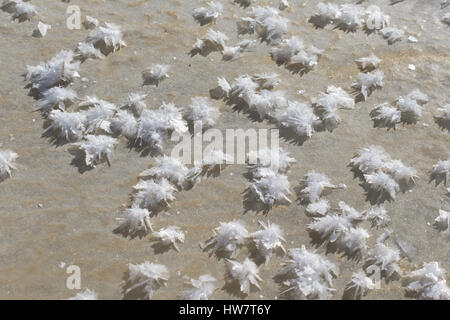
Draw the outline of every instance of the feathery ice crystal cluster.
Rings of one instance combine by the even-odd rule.
[[[370,56],[360,58],[356,60],[355,61],[360,70],[364,72],[370,72],[378,68],[381,61],[377,56],[372,53]]]
[[[373,92],[375,90],[383,87],[383,81],[384,73],[381,71],[373,71],[375,72],[361,73],[358,74],[358,81],[352,84],[353,89],[357,92],[360,92],[360,98],[365,101]]]
[[[232,260],[228,260],[228,273],[229,282],[237,281],[239,284],[239,288],[241,292],[247,295],[250,294],[251,286],[261,289],[259,283],[263,281],[261,277],[258,274],[259,270],[256,264],[247,257],[242,263]]]
[[[239,34],[251,34],[255,33],[264,41],[271,45],[275,45],[279,44],[284,34],[287,33],[289,24],[289,19],[279,16],[280,11],[275,8],[266,6],[264,7],[253,7],[249,12],[247,17],[243,17],[237,24]]]
[[[212,1],[208,3],[208,8],[202,7],[193,10],[192,15],[194,19],[200,23],[200,25],[204,25],[216,21],[218,17],[222,14],[223,6],[221,3],[217,3],[217,2]]]
[[[212,276],[208,274],[204,274],[206,275],[202,275],[197,279],[191,279],[189,283],[193,288],[183,291],[180,298],[187,300],[209,300],[209,299],[216,289],[216,285],[217,279]]]
[[[230,258],[234,258],[237,254],[237,250],[243,246],[249,234],[242,221],[236,220],[227,223],[221,222],[219,227],[213,230],[213,236],[209,239],[203,244],[200,246],[205,250],[212,249],[211,255],[213,252],[218,258],[225,257]]]
[[[262,177],[254,179],[251,183],[249,189],[250,193],[267,208],[271,208],[276,205],[280,205],[284,204],[286,205],[291,203],[291,201],[288,197],[291,193],[290,188],[290,184],[286,175],[275,172],[271,169],[267,169]]]
[[[98,300],[98,294],[94,291],[87,288],[83,291],[79,292],[74,296],[68,299],[69,300]]]
[[[194,126],[197,125],[201,125],[201,128],[207,129],[215,125],[220,113],[217,107],[209,102],[208,98],[204,97],[193,97],[190,104],[183,110],[185,120]]]
[[[397,279],[402,276],[402,272],[398,264],[401,258],[400,253],[398,249],[387,246],[384,242],[392,231],[388,231],[380,237],[374,247],[368,251],[368,255],[365,262],[365,269],[368,273],[372,266],[376,266],[380,270],[381,274],[387,281]]]
[[[257,151],[249,151],[247,165],[249,175],[252,179],[256,178],[260,178],[267,175],[271,173],[271,171],[281,173],[286,173],[292,163],[296,162],[296,160],[289,156],[289,152],[285,151],[281,148],[277,149],[271,148],[266,148],[262,149],[258,149]]]
[[[321,255],[307,250],[303,245],[302,248],[291,249],[288,251],[289,255],[289,259],[285,262],[283,267],[276,276],[280,281],[283,290],[280,294],[288,294],[290,297],[298,299],[328,299],[332,297],[332,293],[335,291],[332,287],[332,279],[338,275],[339,271],[337,266]]]
[[[79,73],[78,73],[80,62],[74,60],[75,55],[73,51],[69,50],[62,50],[48,62],[42,62],[36,66],[27,66],[28,71],[25,77],[26,81],[30,82],[30,87],[40,93],[42,93],[52,87],[61,85],[64,86],[72,82],[75,78],[79,78]]]
[[[330,85],[327,89],[325,93],[321,93],[318,97],[313,99],[312,103],[314,108],[315,114],[319,117],[320,121],[316,125],[314,128],[317,131],[328,130],[326,131],[332,132],[336,128],[337,128],[341,120],[338,113],[338,109],[354,109],[355,105],[354,99],[345,91],[341,88]]]
[[[142,290],[143,294],[143,298],[150,299],[156,290],[165,285],[169,278],[169,271],[164,265],[152,263],[146,261],[140,264],[129,264],[129,274],[128,283],[124,284],[127,286],[124,289],[125,296],[136,290]]]
[[[12,14],[13,20],[17,19],[19,22],[23,22],[29,20],[37,14],[36,6],[27,1],[30,0],[4,0],[1,9],[6,12]]]
[[[267,224],[261,221],[259,223],[263,229],[250,234],[249,237],[255,248],[256,249],[257,259],[260,259],[267,265],[274,252],[281,255],[286,253],[286,249],[284,247],[282,243],[286,241],[283,237],[283,232],[279,225],[268,222]]]
[[[10,177],[11,177],[12,171],[13,169],[16,170],[15,161],[18,157],[18,154],[10,150],[0,150],[0,181],[2,181]]]
[[[416,170],[403,164],[401,160],[392,160],[390,156],[379,146],[368,146],[370,147],[360,149],[350,162],[350,165],[355,172],[362,174],[362,180],[366,183],[365,187],[374,193],[374,201],[381,202],[385,199],[394,200],[398,191],[404,192],[413,188],[415,185]]]
[[[313,46],[305,47],[302,40],[295,36],[283,40],[278,47],[271,48],[271,58],[279,65],[284,65],[289,70],[293,72],[302,74],[311,71],[318,63],[323,51]]]
[[[168,227],[160,229],[159,231],[153,233],[153,236],[155,240],[159,242],[159,244],[165,247],[172,247],[178,252],[180,251],[178,245],[178,243],[184,243],[185,236],[184,233],[179,227],[175,226],[168,226]]]
[[[182,109],[177,107],[172,103],[163,103],[158,109],[144,110],[139,120],[137,129],[136,142],[138,146],[161,152],[164,148],[172,133],[175,132],[181,135],[188,131],[187,123],[182,119]]]
[[[397,107],[401,114],[401,122],[405,123],[410,124],[416,123],[422,115],[422,106],[429,102],[428,96],[417,89],[415,89],[407,95],[403,97],[399,97],[396,101]]]
[[[300,196],[305,203],[314,204],[321,200],[321,195],[328,190],[337,189],[344,189],[347,187],[343,184],[335,185],[331,183],[329,178],[324,174],[318,173],[314,170],[310,170],[305,176],[305,178],[302,182],[299,191]]]
[[[85,42],[92,45],[96,48],[100,50],[104,55],[108,55],[109,53],[119,51],[122,47],[126,47],[126,43],[122,40],[123,36],[120,26],[110,23],[105,23],[104,26],[99,26],[92,30]]]
[[[142,237],[148,234],[152,229],[152,225],[150,220],[151,212],[144,208],[140,208],[135,206],[130,207],[132,208],[126,208],[123,212],[123,217],[119,218],[119,220],[121,223],[115,232],[122,234],[125,236],[129,236],[133,238],[137,236]]]
[[[142,72],[142,77],[144,81],[144,85],[154,85],[158,86],[160,82],[167,78],[169,78],[168,72],[171,66],[167,65],[156,64],[146,69]]]
[[[176,186],[179,189],[183,189],[185,185],[188,172],[189,172],[188,168],[178,159],[170,157],[164,155],[155,159],[156,163],[152,168],[145,170],[139,174],[139,179],[154,179],[159,181],[162,179],[166,179]]]
[[[450,159],[448,160],[440,160],[433,166],[432,171],[430,175],[430,182],[434,180],[437,187],[442,181],[446,186],[450,178]]]
[[[339,202],[340,214],[329,214],[322,217],[314,218],[314,221],[308,225],[308,229],[318,234],[322,243],[326,243],[328,247],[344,253],[349,257],[354,258],[352,257],[361,258],[366,251],[366,240],[369,236],[368,232],[364,229],[356,226],[364,219],[362,214],[342,201]]]
[[[367,294],[369,290],[375,289],[375,285],[371,278],[366,276],[366,275],[363,271],[353,272],[352,276],[351,281],[346,285],[344,293],[345,297],[354,300],[358,300]]]
[[[85,165],[89,167],[95,167],[96,165],[105,161],[110,165],[112,158],[113,160],[115,147],[118,143],[118,140],[112,137],[104,135],[90,135],[85,136],[83,141],[77,142],[73,144],[84,152],[85,158]]]
[[[439,266],[438,262],[423,263],[424,264],[422,269],[418,269],[406,275],[408,282],[406,286],[406,290],[421,300],[446,300],[450,299],[450,289],[447,285],[446,280],[446,271]]]

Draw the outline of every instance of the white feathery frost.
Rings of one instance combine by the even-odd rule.
[[[418,299],[425,300],[450,300],[450,289],[447,285],[446,280],[446,271],[439,266],[438,262],[431,262],[429,263],[424,263],[422,269],[418,269],[406,275],[408,282],[405,289],[415,295]]]
[[[104,56],[100,50],[94,47],[93,43],[83,42],[79,42],[76,51],[79,56],[82,60],[93,59],[102,59],[105,57]]]
[[[1,9],[9,13],[13,14],[13,20],[18,19],[19,22],[21,22],[29,20],[37,14],[36,6],[32,4],[26,0],[25,1],[19,0],[4,0]]]
[[[366,259],[365,266],[367,272],[372,265],[378,267],[381,272],[381,276],[382,276],[388,281],[397,278],[403,274],[398,264],[401,258],[399,250],[397,248],[393,248],[386,245],[381,241],[377,241],[374,247],[368,251],[368,255]]]
[[[46,133],[51,131],[57,134],[58,137],[66,141],[70,142],[77,141],[81,140],[84,134],[86,129],[85,127],[86,117],[83,113],[77,112],[66,112],[59,110],[53,110],[49,113],[48,118],[51,122],[50,126],[46,129]]]
[[[279,16],[280,11],[275,8],[266,6],[267,7],[255,7],[250,10],[247,17],[242,18],[237,24],[239,34],[245,34],[247,33],[252,34],[256,32],[259,37],[271,45],[275,45],[279,44],[284,34],[287,33],[289,24],[289,19]]]
[[[208,98],[204,97],[193,97],[189,105],[183,109],[184,115],[184,119],[186,120],[194,125],[201,125],[202,128],[209,128],[215,125],[220,113],[217,106],[211,103]]]
[[[318,201],[311,203],[307,204],[306,211],[309,215],[314,216],[323,216],[327,214],[330,208],[330,206],[328,200],[324,199],[319,199]]]
[[[406,96],[404,97],[399,97],[396,102],[397,107],[401,113],[401,121],[407,123],[416,123],[422,115],[422,106],[428,102],[428,96],[417,89],[415,89]]]
[[[184,243],[185,236],[184,233],[179,227],[175,226],[167,226],[169,227],[162,228],[158,231],[153,233],[152,237],[159,242],[159,244],[166,247],[170,246],[174,248],[175,250],[179,252],[180,250],[178,246],[178,243]]]
[[[368,187],[378,193],[377,200],[381,200],[384,196],[388,196],[390,199],[394,200],[396,196],[396,193],[400,191],[400,187],[398,183],[390,176],[382,171],[379,171],[372,174],[365,174],[364,177],[365,180],[368,185]]]
[[[327,190],[340,188],[345,190],[346,186],[342,184],[338,186],[331,183],[328,176],[324,174],[318,173],[312,169],[306,174],[301,187],[300,194],[306,202],[311,203],[316,203],[320,198],[323,192]]]
[[[266,73],[257,74],[252,77],[253,81],[257,83],[258,83],[259,89],[260,90],[261,90],[265,89],[270,90],[277,86],[280,82],[279,74],[275,73],[270,73],[266,72]]]
[[[74,61],[74,52],[70,50],[62,50],[48,62],[42,62],[36,66],[27,66],[27,72],[25,79],[31,83],[31,87],[36,90],[42,92],[54,86],[61,85],[65,85],[71,82],[76,78],[80,78],[78,72],[80,65],[80,61]]]
[[[133,238],[133,237],[147,235],[152,230],[152,225],[150,220],[151,212],[144,208],[140,208],[135,206],[130,207],[132,208],[126,208],[123,212],[123,217],[117,219],[122,222],[117,229],[117,232],[128,235]]]
[[[85,20],[83,22],[83,27],[84,25],[85,29],[90,30],[94,29],[99,26],[100,23],[99,20],[93,17],[89,16],[85,16]]]
[[[217,2],[212,1],[208,3],[208,8],[202,7],[194,9],[192,13],[193,18],[198,21],[201,25],[207,24],[216,21],[218,17],[222,14],[223,6],[221,3],[217,3]]]
[[[203,38],[197,40],[192,50],[191,49],[191,54],[194,55],[198,53],[202,55],[202,56],[206,56],[210,53],[216,51],[223,52],[226,46],[225,42],[226,43],[229,39],[225,34],[219,31],[214,31],[213,29],[209,29],[206,34]]]
[[[257,253],[258,257],[261,257],[266,265],[267,265],[271,258],[274,251],[278,254],[282,254],[286,253],[286,249],[284,247],[282,243],[286,241],[283,237],[283,232],[279,225],[268,222],[267,224],[261,221],[259,223],[263,229],[250,234],[249,238],[255,246]]]
[[[382,202],[386,199],[390,200],[394,200],[399,191],[405,192],[411,189],[415,186],[416,170],[403,164],[401,160],[392,160],[390,156],[379,146],[371,146],[360,149],[350,162],[350,166],[355,170],[361,173],[362,177],[365,182],[365,188],[372,190],[374,194],[373,200]]]
[[[144,81],[144,85],[145,84],[155,85],[158,86],[160,82],[167,78],[169,78],[168,72],[170,68],[170,65],[154,64],[153,66],[146,69],[142,72],[142,77]]]
[[[336,19],[335,18],[335,23],[340,27],[346,30],[354,31],[358,28],[363,20],[362,15],[364,14],[364,10],[360,6],[351,4],[342,4],[339,9],[340,13]]]
[[[441,0],[441,9],[443,9],[449,6],[450,6],[450,0]]]
[[[387,214],[387,210],[382,206],[374,206],[369,209],[365,214],[366,219],[371,222],[372,229],[373,228],[383,228],[387,226],[391,220],[390,216]]]
[[[67,299],[68,300],[98,300],[98,294],[94,291],[87,288],[83,291],[78,292],[75,296],[72,297]]]
[[[219,77],[217,78],[218,82],[218,86],[210,91],[210,94],[212,98],[217,99],[227,98],[231,90],[231,86],[230,85],[226,79],[222,77]]]
[[[374,127],[386,128],[390,129],[391,128],[395,128],[395,126],[401,122],[401,111],[396,108],[389,105],[389,103],[382,103],[382,104],[375,106],[370,113],[371,118],[374,122]]]
[[[303,139],[307,139],[311,137],[314,130],[314,126],[320,121],[318,117],[314,114],[313,110],[309,104],[303,103],[295,101],[288,101],[288,107],[278,110],[275,116],[280,126],[288,128],[294,132],[297,136]]]
[[[368,147],[360,149],[352,159],[351,158],[350,164],[353,168],[359,171],[364,174],[368,174],[373,173],[379,170],[383,167],[385,163],[391,160],[390,156],[386,153],[382,147],[373,145]]]
[[[342,13],[341,12],[338,6],[332,3],[327,3],[319,2],[316,7],[316,10],[313,16],[314,19],[311,20],[315,22],[315,24],[322,26],[333,23],[339,19]]]
[[[390,17],[389,15],[385,15],[377,6],[369,6],[366,10],[366,19],[365,24],[367,29],[370,30],[378,30],[386,28],[390,23]]]
[[[416,183],[415,182],[414,178],[417,178],[417,172],[414,168],[404,165],[402,161],[398,160],[390,160],[384,164],[383,168],[399,185],[402,191],[408,190],[414,187]]]
[[[367,295],[368,291],[376,288],[376,286],[370,277],[367,277],[363,271],[353,272],[350,282],[346,284],[345,290],[345,294],[350,298],[354,300],[358,300]]]
[[[355,90],[360,91],[363,100],[367,100],[367,99],[372,93],[376,89],[383,88],[383,81],[384,73],[378,70],[373,72],[365,73],[358,73],[358,81],[352,84],[352,86]]]
[[[228,163],[232,162],[232,157],[220,150],[213,150],[205,155],[201,161],[197,161],[194,163],[194,167],[190,169],[187,175],[187,179],[192,185],[200,181],[202,176],[219,176],[222,170]]]
[[[217,279],[209,274],[204,274],[206,275],[202,275],[197,279],[190,279],[189,284],[194,288],[185,290],[181,294],[181,298],[185,300],[209,300],[209,299],[216,289],[216,285]]]
[[[354,109],[355,105],[354,99],[345,91],[341,88],[330,85],[327,89],[325,93],[321,93],[317,98],[312,99],[313,106],[315,110],[315,113],[319,116],[321,120],[321,124],[316,125],[317,129],[321,128],[327,130],[331,132],[336,128],[337,128],[341,120],[338,113],[338,108],[345,109]]]
[[[120,107],[122,109],[127,109],[133,112],[133,113],[136,117],[140,117],[142,113],[147,107],[146,103],[145,102],[145,98],[149,95],[147,94],[135,92],[133,92],[127,95],[127,96]]]
[[[290,185],[287,176],[277,173],[272,171],[272,173],[255,180],[251,184],[249,188],[250,191],[255,197],[258,200],[266,206],[270,208],[276,205],[285,204],[289,204],[292,202],[288,197],[291,193],[289,189]]]
[[[12,171],[12,170],[16,170],[15,161],[18,157],[18,154],[10,150],[0,150],[0,181],[1,181],[9,177],[11,177]]]
[[[372,71],[378,68],[381,61],[377,56],[372,53],[370,56],[360,58],[356,60],[355,61],[358,67],[363,71]]]
[[[434,220],[434,224],[436,228],[442,231],[449,229],[450,223],[450,212],[440,209],[439,212],[439,216]]]
[[[157,181],[153,180],[142,180],[137,183],[133,188],[135,190],[135,194],[133,196],[133,204],[141,208],[149,208],[150,210],[157,209],[161,206],[165,207],[169,206],[169,202],[176,200],[174,194],[177,190],[167,179],[163,178]]]
[[[155,291],[161,287],[166,285],[169,278],[169,272],[166,266],[159,264],[151,263],[147,261],[140,264],[129,264],[129,278],[130,286],[125,290],[125,294],[129,293],[136,289],[142,289],[145,293],[145,298],[150,299]]]
[[[400,29],[393,27],[386,27],[380,30],[380,34],[386,39],[387,39],[389,44],[392,44],[396,42],[401,40],[401,39],[404,35],[404,31]]]
[[[292,297],[298,299],[320,299],[322,300],[331,298],[335,289],[332,288],[332,279],[338,275],[339,271],[337,266],[321,255],[307,250],[303,245],[302,247],[288,250],[289,258],[283,265],[283,267],[276,276],[281,279],[282,290],[281,294],[288,294]]]
[[[46,116],[48,113],[54,109],[58,109],[64,111],[66,107],[71,105],[77,97],[77,95],[75,91],[71,89],[60,87],[53,87],[43,92],[42,96],[35,105],[34,109],[40,111],[42,115]]]
[[[118,143],[117,139],[104,135],[86,135],[83,141],[77,142],[73,144],[84,152],[86,166],[90,167],[94,167],[101,162],[106,161],[109,165],[114,156],[114,151],[115,147]]]
[[[88,108],[80,112],[85,115],[86,119],[86,132],[94,134],[100,132],[111,133],[111,121],[117,109],[116,105],[113,104],[104,100],[98,99],[95,97],[86,97],[86,99],[78,105],[82,108]]]
[[[156,158],[156,164],[151,168],[145,170],[139,174],[139,178],[144,179],[155,179],[157,180],[166,179],[176,186],[181,189],[185,186],[185,182],[189,169],[179,160],[175,158],[166,156]]]
[[[290,157],[290,152],[285,151],[281,148],[277,149],[271,148],[266,148],[262,149],[258,149],[257,151],[251,150],[248,155],[248,169],[252,176],[258,178],[259,168],[269,168],[276,172],[283,173],[287,172],[292,163],[296,162],[295,158]]]
[[[106,55],[112,52],[115,52],[126,46],[126,44],[123,40],[123,35],[120,26],[110,23],[105,23],[104,26],[99,26],[93,29],[86,40],[87,43],[92,43],[94,46],[102,51],[102,53]]]
[[[223,254],[225,257],[234,258],[237,254],[237,250],[243,246],[245,242],[249,235],[249,233],[245,227],[243,222],[239,220],[235,220],[227,223],[221,222],[219,227],[214,229],[212,237],[200,246],[205,250],[212,248],[212,253],[214,253],[217,257],[221,257]]]
[[[113,133],[121,135],[131,140],[135,139],[137,136],[138,126],[138,122],[132,113],[127,110],[118,110],[111,120],[110,128]]]
[[[433,166],[432,171],[430,177],[432,182],[432,180],[434,180],[436,184],[437,185],[438,185],[442,182],[446,185],[448,184],[447,183],[450,179],[450,160],[440,160]]]
[[[231,281],[237,281],[239,284],[240,291],[246,295],[250,294],[251,286],[253,286],[261,290],[259,283],[264,280],[258,275],[259,270],[256,264],[247,257],[242,263],[232,260],[228,260],[228,276]]]
[[[318,233],[322,242],[327,242],[328,245],[335,244],[337,249],[346,253],[349,257],[356,256],[360,257],[366,252],[366,240],[369,236],[368,232],[364,229],[359,227],[355,227],[356,224],[363,220],[363,215],[353,208],[341,201],[339,204],[341,211],[341,215],[331,214],[318,218],[314,218],[314,221],[308,225],[308,229]]]
[[[189,130],[186,123],[183,119],[181,109],[176,107],[173,103],[163,103],[158,109],[144,110],[141,116],[139,123],[137,137],[139,146],[148,147],[152,149],[162,151],[167,141],[169,141],[170,135],[175,132],[181,135]]]

